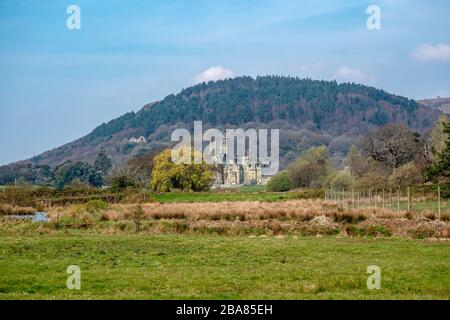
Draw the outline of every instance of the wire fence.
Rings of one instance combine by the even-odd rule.
[[[325,191],[325,201],[335,201],[341,208],[346,209],[378,208],[397,212],[404,211],[410,212],[426,210],[436,211],[440,219],[442,211],[446,209],[447,203],[443,206],[440,185],[425,192],[409,187],[404,188],[400,187],[394,188],[370,188],[366,189],[358,188],[345,189],[327,188]]]

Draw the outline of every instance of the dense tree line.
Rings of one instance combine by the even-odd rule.
[[[389,124],[367,134],[359,143],[360,148],[354,145],[350,146],[345,162],[346,166],[344,170],[338,170],[333,165],[328,148],[324,145],[307,149],[295,160],[269,182],[267,189],[280,192],[296,188],[321,188],[330,186],[341,189],[353,187],[373,187],[377,188],[418,185],[428,182],[450,183],[450,125],[447,116],[442,116],[431,131],[423,135],[415,133],[404,125],[396,124]],[[49,185],[60,188],[76,183],[96,187],[100,187],[106,184],[112,187],[112,191],[119,192],[129,187],[148,186],[154,191],[165,192],[176,189],[188,191],[204,191],[210,188],[215,171],[214,167],[206,165],[183,164],[177,165],[171,161],[171,148],[148,155],[130,159],[125,166],[114,172],[111,172],[112,163],[105,150],[101,149],[94,163],[67,161],[53,169],[43,166],[24,165],[4,174],[10,184],[24,182],[32,184]],[[29,179],[17,181],[17,172],[21,173],[21,179]]]
[[[12,185],[23,184],[47,186],[62,188],[73,183],[82,183],[88,186],[95,187],[100,187],[104,184],[104,180],[112,166],[111,160],[107,155],[104,149],[101,149],[94,163],[94,164],[78,161],[77,162],[67,161],[53,168],[47,166],[43,166],[28,164],[19,164],[13,167],[5,166],[0,168],[0,174],[1,178],[0,183],[3,185]]]
[[[429,132],[423,135],[415,133],[403,125],[390,124],[367,134],[360,143],[360,150],[353,144],[349,149],[346,159],[346,169],[338,171],[331,166],[328,150],[325,146],[311,148],[302,154],[297,160],[276,176],[268,187],[273,191],[277,191],[281,185],[286,186],[286,178],[290,179],[293,187],[333,187],[339,189],[348,189],[352,187],[375,188],[415,186],[430,182],[443,184],[446,188],[450,187],[450,124],[446,115],[442,115],[434,128]]]

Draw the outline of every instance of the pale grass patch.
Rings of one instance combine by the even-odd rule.
[[[309,221],[318,216],[326,216],[338,222],[356,222],[370,218],[399,219],[403,218],[414,219],[426,218],[437,219],[436,213],[425,211],[421,213],[408,214],[404,211],[397,212],[379,208],[342,209],[334,202],[315,199],[303,199],[277,202],[265,202],[253,201],[231,202],[175,203],[153,203],[141,204],[143,212],[143,217],[159,220],[164,219],[181,219],[190,221],[205,220],[221,220],[234,221],[257,220],[268,220],[272,219],[283,220]],[[134,211],[136,206],[128,204],[116,204],[102,214],[101,219],[105,221],[111,221],[132,220]],[[74,217],[85,214],[83,206],[75,205],[73,206],[52,208],[49,212],[50,219],[54,222],[59,212],[60,218],[65,216]],[[447,218],[449,213],[444,213],[442,217]]]

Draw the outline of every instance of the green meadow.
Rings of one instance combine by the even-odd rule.
[[[450,247],[448,241],[415,240],[388,238],[286,237],[232,237],[213,235],[151,235],[139,234],[99,235],[88,231],[71,230],[30,236],[19,236],[8,233],[0,234],[0,299],[339,299],[450,299]],[[68,290],[66,284],[68,275],[66,271],[69,265],[78,265],[81,270],[81,290]],[[381,267],[381,288],[372,290],[367,289],[367,268],[370,264]]]
[[[151,196],[152,199],[161,203],[181,203],[204,202],[220,202],[229,201],[233,202],[244,201],[256,201],[271,202],[312,198],[322,198],[324,194],[322,190],[305,190],[286,192],[281,193],[275,192],[267,192],[257,186],[253,187],[245,187],[213,192],[179,192],[157,193],[152,193]]]

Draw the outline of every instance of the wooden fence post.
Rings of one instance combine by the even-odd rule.
[[[351,198],[352,208],[355,209],[354,194],[354,189],[352,186],[351,193]]]
[[[361,197],[360,191],[357,192],[358,200],[358,209],[362,208],[361,207],[360,201]]]
[[[365,191],[362,191],[362,208],[365,208]]]
[[[392,188],[390,188],[390,211],[392,211]]]
[[[400,213],[400,189],[398,186],[397,191],[397,213]]]
[[[376,188],[374,191],[374,207],[377,208],[378,206],[378,193]]]
[[[383,188],[382,193],[382,207],[384,211],[385,208],[385,191]]]
[[[438,183],[438,218],[440,221],[441,217],[441,197],[440,186]]]
[[[56,223],[56,228],[59,228],[59,218],[60,214],[58,210],[57,214]]]
[[[409,214],[411,211],[411,191],[409,186],[407,189],[407,197],[408,205],[407,203],[408,209]]]
[[[370,188],[369,191],[367,191],[365,199],[365,205],[366,209],[368,207],[370,207]]]

